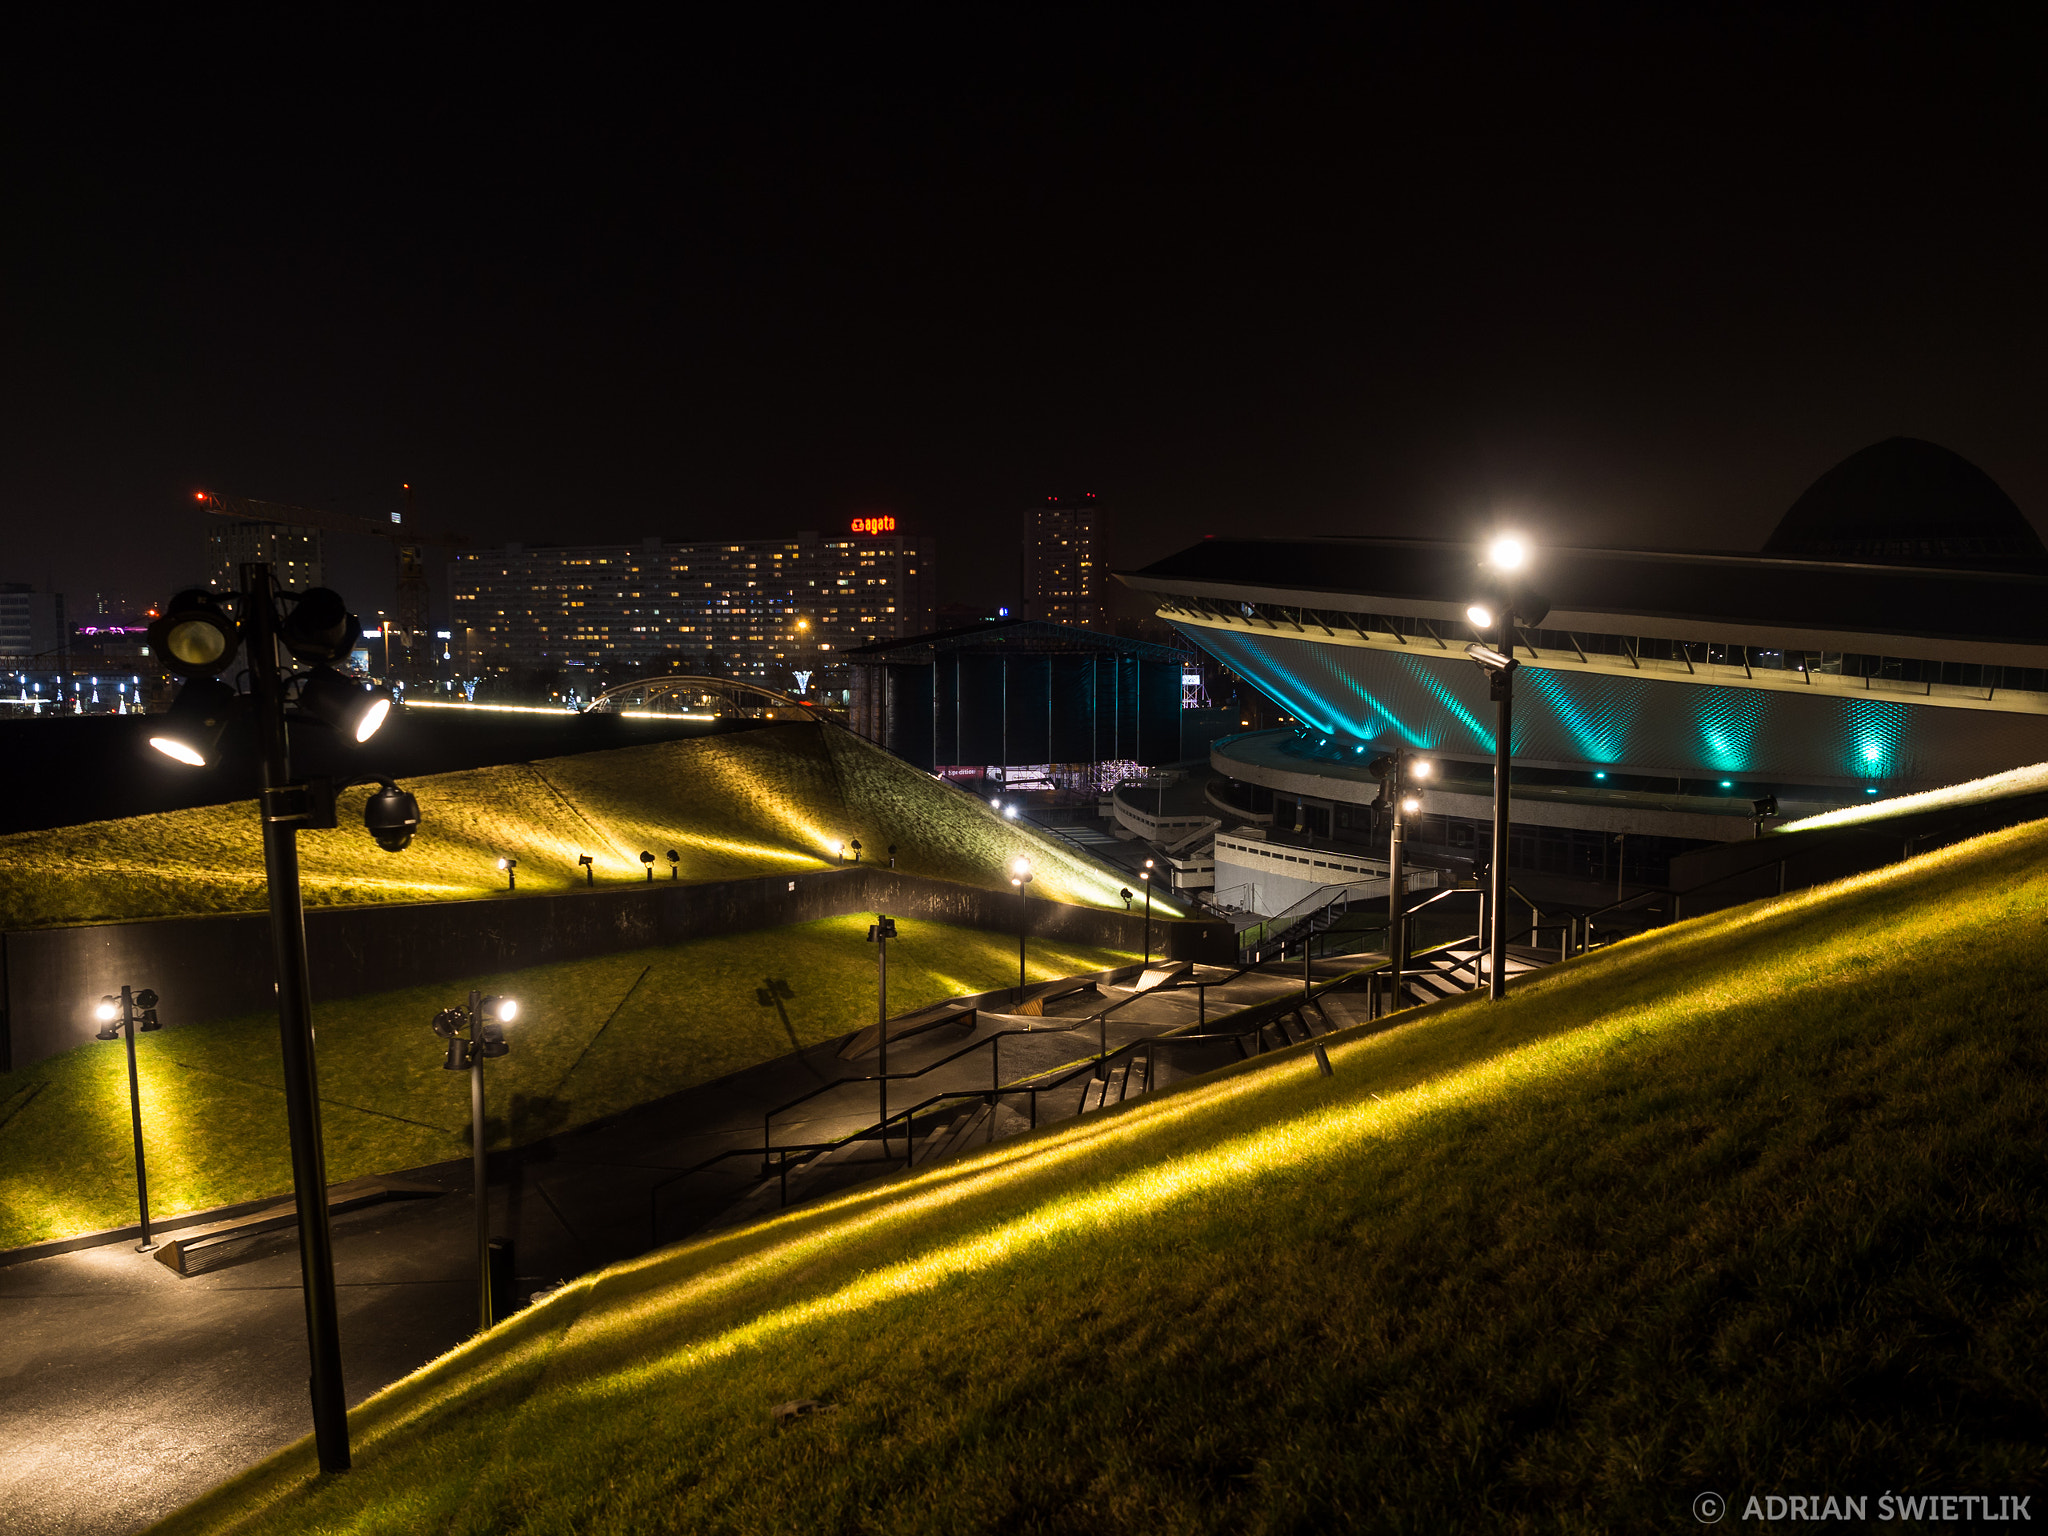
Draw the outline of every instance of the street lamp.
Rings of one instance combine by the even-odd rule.
[[[1517,617],[1536,625],[1548,614],[1548,603],[1529,590],[1518,577],[1533,559],[1528,543],[1517,535],[1496,536],[1480,569],[1488,573],[1488,590],[1467,608],[1467,619],[1482,640],[1467,647],[1467,654],[1488,675],[1490,696],[1497,707],[1493,830],[1490,863],[1487,960],[1490,999],[1499,1000],[1505,996],[1506,930],[1503,918],[1507,896],[1511,802],[1512,678],[1520,664],[1514,659]]]
[[[304,921],[296,838],[299,830],[335,827],[333,784],[293,776],[286,722],[330,728],[353,745],[369,740],[390,714],[391,694],[347,679],[333,665],[347,659],[363,630],[339,593],[321,586],[294,593],[282,589],[269,562],[241,563],[234,595],[189,588],[174,595],[148,630],[149,653],[163,668],[185,680],[151,745],[173,759],[199,768],[216,765],[223,732],[238,715],[251,716],[260,752],[259,814],[264,844],[283,1073],[310,1355],[310,1392],[319,1465],[328,1474],[348,1470],[350,1459]],[[364,823],[380,846],[395,853],[408,845],[420,822],[416,799],[387,778],[365,805]],[[246,654],[247,694],[222,681],[239,650]]]
[[[1149,969],[1152,937],[1150,915],[1152,908],[1153,891],[1152,884],[1155,861],[1149,857],[1144,863],[1144,867],[1139,876],[1143,885],[1145,905],[1144,964]]]
[[[887,941],[898,936],[893,918],[877,913],[877,922],[868,927],[867,940],[877,945],[878,959],[878,1068],[879,1102],[878,1122],[882,1139],[882,1151],[885,1161],[888,1155],[886,1126],[888,1117],[887,1102]],[[906,1125],[906,1145],[907,1149],[910,1127]]]
[[[1408,944],[1405,928],[1405,817],[1421,810],[1418,786],[1433,775],[1433,764],[1404,746],[1372,760],[1367,768],[1382,786],[1373,808],[1390,811],[1388,936],[1392,981],[1391,1006],[1396,1010],[1403,1005]]]
[[[508,883],[508,890],[516,890],[516,870],[518,862],[516,858],[507,856],[498,858],[495,866],[506,874]]]
[[[104,995],[94,1012],[101,1025],[94,1038],[106,1042],[125,1037],[141,1237],[136,1252],[148,1253],[157,1249],[151,1233],[144,1148],[139,1101],[139,1087],[134,1037],[138,1025],[144,1033],[161,1028],[156,1013],[158,995],[147,988],[137,994],[124,984],[118,997]]]
[[[1026,942],[1028,930],[1028,894],[1026,887],[1034,878],[1032,865],[1027,857],[1020,855],[1012,860],[1009,868],[1011,884],[1017,889],[1020,898],[1019,919],[1019,981],[1017,991],[1017,1003],[1021,1008],[1026,984]]]
[[[486,996],[472,989],[465,1004],[443,1009],[431,1022],[432,1031],[447,1042],[444,1070],[468,1070],[471,1075],[473,1174],[478,1266],[479,1333],[494,1323],[490,1262],[489,1216],[483,1082],[481,1074],[483,1060],[509,1055],[510,1044],[504,1037],[503,1026],[514,1021],[519,1012],[516,999],[499,996]]]

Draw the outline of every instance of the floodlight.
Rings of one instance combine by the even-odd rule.
[[[218,743],[237,706],[239,697],[231,686],[212,677],[194,676],[185,683],[149,744],[160,752],[190,766],[209,767],[217,761]]]
[[[1015,819],[1018,815],[1018,807],[1013,804],[1004,808],[1004,814],[1006,818]]]
[[[1489,547],[1488,556],[1490,563],[1497,569],[1512,571],[1520,569],[1528,560],[1530,551],[1527,542],[1518,535],[1503,535],[1496,538]]]
[[[361,638],[362,626],[339,593],[325,587],[314,587],[300,594],[280,623],[279,635],[293,656],[303,661],[330,662],[347,655]]]
[[[444,1063],[444,1070],[464,1070],[471,1067],[470,1042],[458,1036],[449,1038]]]
[[[203,589],[188,589],[175,595],[146,631],[150,654],[172,673],[189,678],[215,677],[227,666],[240,642],[239,624],[222,608],[220,597]]]
[[[1410,772],[1415,779],[1427,779],[1433,772],[1433,764],[1430,760],[1418,759],[1410,763]]]
[[[1484,604],[1475,602],[1467,607],[1466,614],[1467,621],[1475,628],[1483,630],[1492,628],[1496,622],[1496,616],[1490,607]]]
[[[110,995],[105,995],[95,1009],[95,1016],[102,1022],[113,1021],[119,1017],[119,1005],[117,999]]]
[[[1133,898],[1133,893],[1127,888],[1120,888],[1118,895],[1126,902],[1127,911]]]
[[[507,874],[508,890],[516,890],[516,871],[518,864],[518,860],[510,856],[502,856],[496,862],[496,867]]]
[[[594,886],[594,857],[586,853],[579,855],[577,862],[586,874],[586,886]]]
[[[408,846],[420,822],[418,803],[412,794],[387,781],[379,791],[367,800],[364,811],[364,823],[380,847],[390,852],[401,851]]]
[[[1032,872],[1032,865],[1028,858],[1020,855],[1011,860],[1010,870],[1012,877],[1028,877]]]
[[[653,873],[653,866],[655,862],[655,857],[652,852],[643,850],[639,855],[639,859],[645,867],[646,879],[651,882]]]
[[[1001,810],[1001,803],[999,797],[992,797],[989,803],[991,808]]]
[[[466,1023],[466,1011],[460,1007],[451,1007],[439,1011],[431,1022],[431,1028],[436,1035],[445,1039],[453,1039],[460,1034]]]
[[[1401,801],[1401,808],[1404,813],[1414,813],[1419,811],[1421,803],[1418,797],[1408,796]]]
[[[144,989],[134,994],[134,1002],[137,1007],[143,1010],[153,1010],[157,1007],[160,1000],[157,994],[151,989]]]
[[[483,998],[480,1003],[480,1010],[485,1020],[503,1024],[512,1022],[518,1017],[519,1005],[517,1000],[508,996],[491,995]]]
[[[860,862],[863,849],[861,842],[856,838],[847,845],[853,854],[856,863]]]
[[[320,666],[313,669],[304,681],[296,700],[300,714],[344,733],[357,743],[367,741],[383,724],[394,702],[389,692],[352,682],[329,667]]]

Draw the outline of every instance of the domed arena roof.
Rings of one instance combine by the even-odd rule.
[[[2009,497],[1981,469],[1939,445],[1908,437],[1892,437],[1855,453],[1814,481],[1785,515],[1762,550],[1767,555],[1860,563],[2036,572],[2048,571],[2048,548]]]

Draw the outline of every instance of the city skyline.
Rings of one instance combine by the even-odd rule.
[[[1021,515],[1046,494],[1093,488],[1118,509],[1106,560],[1127,569],[1245,521],[1294,537],[1461,528],[1513,514],[1547,542],[1752,550],[1805,484],[1855,450],[1901,433],[1941,443],[1984,468],[2038,525],[2048,505],[2048,452],[2038,440],[2048,310],[2037,287],[2042,111],[2021,63],[2037,55],[2032,22],[1941,29],[1901,12],[1815,12],[1784,18],[1549,17],[1464,24],[1300,17],[1269,28],[1020,25],[994,49],[972,32],[822,31],[768,54],[742,35],[704,45],[722,66],[644,98],[571,59],[551,74],[545,107],[527,91],[380,63],[374,84],[310,90],[257,137],[139,87],[91,125],[32,126],[10,150],[24,238],[5,248],[12,316],[0,501],[10,531],[0,578],[91,591],[154,591],[192,575],[195,488],[382,517],[411,482],[422,526],[488,543],[758,536],[884,514],[952,549],[942,601],[1007,599]],[[379,560],[329,540],[341,584],[366,593]]]

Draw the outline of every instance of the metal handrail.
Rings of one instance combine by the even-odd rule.
[[[888,1126],[905,1120],[906,1167],[915,1153],[909,1117],[947,1100],[979,1099],[992,1105],[1007,1095],[1030,1094],[1030,1124],[1036,1129],[1038,1095],[1065,1087],[1083,1074],[1101,1077],[1117,1057],[1141,1050],[1235,1040],[1241,1048],[1245,1037],[1261,1036],[1259,1055],[1264,1053],[1263,1030],[1343,983],[1356,979],[1357,973],[1347,973],[1302,993],[1253,1004],[1225,1018],[1244,1021],[1234,1030],[1147,1037],[1101,1053],[1067,1069],[1050,1081],[1040,1082],[1028,1077],[1008,1086],[1001,1084],[996,1043],[1007,1036],[1072,1032],[1068,1030],[1015,1029],[1002,1031],[974,1042],[913,1072],[886,1075],[889,1081],[914,1078],[988,1045],[992,1048],[992,1077],[989,1089],[959,1089],[937,1093],[831,1142],[773,1144],[771,1117],[835,1087],[884,1080],[880,1075],[844,1078],[818,1088],[764,1114],[763,1146],[729,1148],[657,1182],[650,1189],[650,1241],[658,1241],[661,1194],[678,1182],[734,1158],[761,1156],[765,1174],[769,1159],[774,1158],[785,1204],[790,1154],[801,1154],[797,1162],[878,1133],[886,1146]],[[1074,1029],[1094,1020],[1093,1016],[1075,1022]]]

